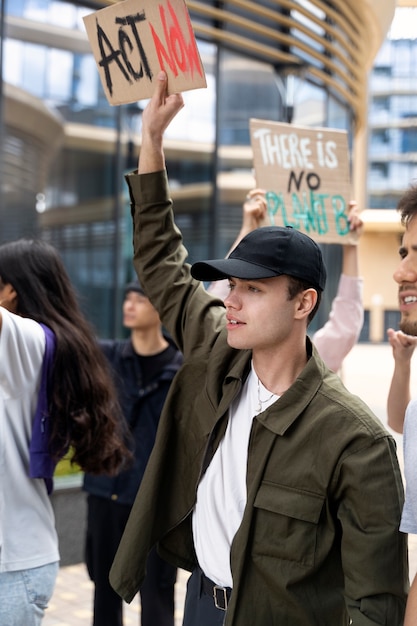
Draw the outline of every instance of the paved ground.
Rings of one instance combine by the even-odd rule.
[[[46,612],[41,626],[90,626],[92,622],[92,608],[93,586],[88,577],[84,563],[61,568],[57,581],[54,595]],[[188,574],[180,570],[176,586],[176,599],[175,626],[182,626],[182,610],[185,593],[185,585]],[[136,599],[129,605],[124,603],[124,626],[139,626],[140,602]]]
[[[346,386],[354,393],[362,397],[381,420],[386,424],[386,412],[385,405],[392,373],[393,364],[390,347],[386,344],[380,345],[358,344],[346,358],[343,368],[342,377]],[[54,595],[51,601],[42,626],[87,626],[91,624],[92,585],[88,579],[84,564],[61,568]],[[188,575],[182,570],[179,574],[176,590],[176,626],[180,626],[182,621],[182,610],[185,591],[185,583]],[[135,598],[131,605],[125,605],[125,626],[133,624],[138,625],[139,603]],[[409,545],[410,551],[410,577],[417,571],[417,539],[411,536]],[[402,439],[401,435],[395,435],[398,445],[398,455],[402,465]],[[412,373],[413,388],[417,390],[417,371]]]

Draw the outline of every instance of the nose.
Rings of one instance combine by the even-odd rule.
[[[240,303],[240,299],[237,294],[236,292],[236,288],[232,289],[234,290],[231,290],[224,300],[224,305],[225,303],[226,308],[232,308],[236,309],[240,308],[241,304]]]
[[[412,262],[408,256],[405,256],[400,262],[398,266],[393,275],[394,280],[399,284],[406,282],[411,283],[417,282],[417,262]]]

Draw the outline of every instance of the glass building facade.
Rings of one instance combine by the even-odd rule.
[[[395,211],[399,200],[410,183],[417,183],[417,35],[415,29],[417,17],[417,8],[407,7],[398,7],[387,36],[375,60],[369,81],[368,155],[367,202],[370,209],[379,209],[387,213]],[[399,328],[400,315],[396,297],[392,305],[388,304],[384,306],[384,338],[387,328]],[[396,248],[400,245],[401,233],[399,233]],[[389,276],[394,271],[390,267]]]
[[[23,236],[45,238],[59,249],[86,312],[101,337],[120,336],[123,285],[132,278],[132,234],[124,173],[134,168],[140,146],[141,111],[146,102],[114,107],[108,105],[84,29],[83,17],[107,3],[57,0],[2,0],[1,97],[1,128],[3,149],[0,192],[0,242]],[[167,166],[177,222],[183,234],[190,261],[226,254],[240,227],[242,200],[254,184],[248,122],[251,117],[348,130],[351,146],[356,126],[364,123],[363,88],[366,74],[361,43],[369,25],[361,18],[360,3],[305,1],[210,2],[187,2],[207,80],[207,89],[185,92],[185,108],[169,128],[165,139]],[[320,326],[327,317],[340,271],[340,246],[325,245],[323,249],[329,270],[328,289],[315,326]],[[415,145],[416,139],[412,132],[397,139],[404,144]],[[379,108],[385,107],[382,93]],[[400,104],[406,117],[407,106]],[[410,71],[414,64],[410,53]]]
[[[369,174],[368,179],[369,207],[379,209],[395,209],[400,197],[411,181],[417,181],[417,35],[415,28],[417,17],[417,8],[404,8],[397,9],[391,28],[376,58],[370,82],[369,133]]]

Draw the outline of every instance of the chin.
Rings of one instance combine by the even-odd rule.
[[[417,336],[417,320],[412,320],[408,318],[405,318],[400,320],[400,330],[404,332],[405,334],[413,336]]]
[[[233,338],[229,338],[228,336],[227,341],[228,345],[232,348],[239,350],[250,349],[253,347],[238,341],[233,341]]]

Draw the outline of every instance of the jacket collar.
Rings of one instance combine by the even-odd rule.
[[[309,358],[306,365],[299,376],[290,388],[273,405],[257,416],[257,420],[266,428],[278,435],[284,435],[287,430],[308,405],[320,387],[327,368],[309,338],[306,336],[306,350]],[[233,398],[230,391],[223,394],[218,409],[219,415],[225,414],[231,403],[249,374],[252,353],[248,350],[242,350],[236,359],[224,382],[233,390]]]
[[[293,423],[303,412],[317,393],[327,372],[326,366],[308,337],[306,341],[307,354],[310,355],[306,365],[299,376],[290,388],[272,405],[262,413],[257,416],[258,421],[266,428],[278,435],[283,435]]]

